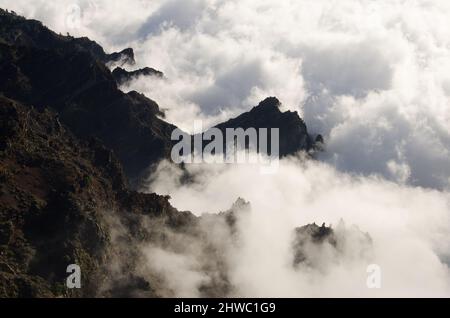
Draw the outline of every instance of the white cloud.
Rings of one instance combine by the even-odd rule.
[[[175,207],[199,212],[225,210],[240,195],[250,200],[257,214],[240,259],[245,266],[235,266],[235,277],[244,295],[348,295],[389,296],[448,295],[449,230],[450,146],[450,7],[449,1],[366,1],[362,0],[332,1],[213,0],[121,1],[59,1],[51,4],[47,1],[0,0],[0,6],[43,21],[56,31],[88,36],[98,41],[110,51],[130,46],[135,48],[138,66],[152,66],[164,72],[168,79],[140,78],[122,89],[138,89],[167,109],[168,120],[189,131],[194,118],[211,125],[256,105],[263,97],[276,95],[288,109],[300,110],[311,132],[325,135],[326,150],[319,158],[324,164],[301,165],[289,161],[283,162],[279,174],[271,177],[260,176],[252,168],[234,167],[189,167],[199,173],[198,182],[188,187],[178,185],[173,169],[170,174],[162,170],[152,185],[155,190],[172,195]],[[360,278],[363,263],[347,263],[330,267],[326,275],[287,272],[283,261],[287,248],[286,228],[314,221],[336,223],[341,216],[373,235],[377,260],[384,269],[384,286],[379,294],[362,287],[348,288],[349,281]],[[82,13],[79,27],[74,29],[67,26],[67,11],[72,3],[79,3]],[[276,282],[261,279],[274,271],[280,272]],[[192,275],[193,286],[203,278]]]
[[[450,239],[450,193],[411,187],[390,182],[374,177],[353,177],[338,172],[327,164],[312,162],[305,163],[298,159],[283,159],[277,174],[262,176],[258,167],[249,165],[222,166],[206,165],[187,165],[187,169],[195,178],[190,186],[179,184],[180,171],[164,162],[147,190],[171,195],[173,204],[183,210],[189,210],[197,213],[227,210],[238,197],[244,197],[252,203],[252,215],[241,225],[242,245],[228,253],[232,283],[236,286],[237,296],[289,296],[346,296],[389,297],[450,296],[450,279],[448,265],[448,246]],[[342,217],[349,224],[355,224],[363,231],[367,231],[373,239],[373,254],[372,258],[358,257],[361,247],[356,239],[348,238],[349,246],[343,257],[338,257],[330,250],[309,250],[310,255],[319,265],[319,269],[300,268],[296,270],[292,268],[292,231],[294,227],[314,222],[332,224],[335,229]],[[366,285],[366,268],[372,263],[381,265],[383,289],[378,290],[368,289]]]

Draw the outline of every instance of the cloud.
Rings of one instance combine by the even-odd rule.
[[[375,91],[386,90],[391,87],[392,74],[392,70],[387,57],[383,56],[382,45],[377,45],[371,42],[367,41],[368,42],[339,44],[330,45],[325,48],[318,47],[308,48],[304,55],[302,72],[309,89],[312,94],[320,94],[324,89],[333,95],[348,95],[358,97],[364,97],[368,92]]]
[[[173,204],[183,210],[189,210],[199,214],[227,210],[237,197],[244,197],[252,203],[252,213],[240,223],[241,243],[226,254],[230,268],[230,280],[235,287],[236,296],[279,297],[349,296],[388,297],[450,296],[450,280],[448,264],[448,246],[450,239],[450,193],[402,185],[374,177],[354,177],[339,172],[330,165],[296,158],[282,159],[278,173],[270,175],[261,175],[258,167],[250,165],[187,165],[188,172],[194,176],[191,184],[185,185],[179,182],[180,170],[167,163],[162,163],[153,178],[147,190],[171,195]],[[314,222],[332,224],[336,230],[341,218],[348,224],[354,224],[363,231],[369,233],[373,241],[373,255],[368,258],[359,256],[363,248],[351,232],[345,234],[349,244],[343,255],[336,256],[331,248],[309,249],[309,256],[316,260],[317,268],[292,268],[292,233],[294,227]],[[382,289],[368,289],[366,283],[367,276],[366,269],[371,264],[378,264],[382,270]]]
[[[368,175],[378,174],[390,180],[399,180],[413,185],[443,189],[449,186],[450,116],[448,87],[449,77],[444,70],[450,65],[448,23],[445,17],[450,8],[446,2],[432,2],[420,1],[406,8],[399,3],[388,1],[364,5],[359,1],[349,1],[339,5],[321,1],[311,3],[307,1],[285,2],[280,4],[264,1],[204,1],[194,3],[189,27],[175,22],[177,14],[172,1],[161,3],[168,23],[162,23],[158,32],[149,34],[144,42],[130,40],[130,45],[136,47],[139,64],[155,66],[164,71],[168,80],[157,84],[147,78],[142,78],[128,84],[123,90],[136,89],[152,96],[168,111],[167,119],[187,130],[191,130],[193,120],[201,118],[209,126],[249,109],[265,97],[275,95],[282,100],[285,109],[298,110],[304,117],[311,132],[324,134],[327,145],[326,153],[320,158],[346,172]],[[409,169],[407,180],[392,172],[392,162]]]
[[[40,20],[58,32],[90,36],[110,51],[130,46],[135,48],[138,67],[151,66],[165,72],[166,80],[142,77],[124,85],[123,90],[135,89],[156,100],[167,112],[167,120],[189,131],[194,119],[201,119],[209,126],[249,109],[266,96],[278,96],[285,109],[298,110],[305,120],[310,132],[324,134],[327,149],[319,157],[320,163],[302,163],[295,160],[283,161],[278,175],[261,176],[251,167],[189,166],[190,172],[196,174],[196,182],[189,186],[181,185],[177,178],[179,171],[162,163],[150,189],[173,196],[172,203],[178,208],[200,213],[226,210],[237,197],[244,197],[252,203],[254,212],[241,250],[234,250],[233,278],[240,295],[261,296],[281,295],[296,296],[364,295],[371,296],[448,296],[450,163],[450,32],[450,3],[446,1],[327,1],[214,0],[120,1],[60,1],[50,4],[46,1],[0,0],[0,6]],[[383,289],[369,291],[362,282],[366,277],[366,260],[345,260],[340,264],[324,255],[325,272],[294,272],[285,265],[289,252],[289,231],[293,226],[313,222],[337,223],[341,217],[370,233],[374,240],[375,261],[383,268]],[[180,291],[181,296],[204,280],[203,276],[194,275],[198,254],[181,256],[191,283]],[[76,29],[66,19],[73,17],[72,4],[78,4],[81,11]],[[178,262],[180,258],[157,251],[162,258]],[[275,271],[277,280],[270,279]],[[167,276],[174,276],[167,268]]]
[[[198,0],[193,0],[179,1],[173,0],[171,1],[167,1],[160,6],[157,11],[150,16],[139,28],[138,35],[140,39],[145,38],[149,35],[161,32],[164,28],[169,26],[178,28],[182,30],[185,30],[195,25],[197,21],[202,13],[205,2]]]

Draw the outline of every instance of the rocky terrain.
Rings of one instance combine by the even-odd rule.
[[[98,44],[86,38],[75,38],[54,33],[38,22],[0,10],[0,153],[0,297],[104,297],[111,296],[140,297],[161,297],[173,295],[171,288],[147,265],[146,245],[172,252],[190,251],[203,260],[202,271],[211,279],[200,288],[202,296],[227,296],[234,292],[227,275],[227,265],[223,257],[224,251],[239,239],[239,216],[251,212],[250,204],[241,199],[227,212],[196,217],[188,212],[180,212],[170,205],[169,197],[132,191],[134,185],[150,166],[169,156],[172,145],[171,133],[176,127],[165,121],[157,103],[137,92],[123,93],[117,85],[136,76],[163,76],[161,72],[149,68],[130,72],[121,67],[134,63],[133,49],[126,49],[121,52],[109,54]],[[240,127],[281,128],[281,155],[314,149],[315,142],[297,113],[281,113],[277,98],[269,98],[251,111],[216,127],[221,129]],[[330,228],[313,229],[297,229],[303,240],[313,239],[316,244],[326,241],[338,242]],[[65,288],[66,266],[73,263],[81,265],[83,289],[69,290]],[[295,266],[308,259],[298,251],[303,245],[296,240]],[[214,229],[219,229],[224,236],[218,239]],[[112,73],[110,64],[119,65]]]
[[[163,225],[176,228],[195,223],[192,214],[177,212],[168,202],[168,198],[152,194],[141,194],[127,190],[127,183],[120,164],[112,152],[95,139],[84,142],[80,141],[61,125],[58,115],[49,110],[40,111],[1,96],[0,103],[1,140],[0,165],[0,296],[50,296],[65,295],[63,286],[66,266],[72,263],[80,264],[89,277],[83,289],[83,295],[94,295],[102,282],[101,272],[105,274],[105,267],[114,250],[112,246],[110,222],[113,216],[133,227],[133,219],[145,215],[159,221]],[[130,236],[140,234],[137,229],[129,232]]]

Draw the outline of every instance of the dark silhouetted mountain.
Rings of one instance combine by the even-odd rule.
[[[270,128],[279,128],[279,140],[280,144],[279,153],[282,157],[287,155],[294,154],[299,151],[309,151],[313,149],[314,143],[313,139],[308,133],[307,128],[303,120],[299,117],[298,113],[289,111],[285,112],[281,112],[280,107],[281,103],[276,97],[269,97],[251,110],[225,122],[216,126],[225,136],[227,128],[241,128],[245,129],[252,128],[268,128],[268,138],[269,144],[271,139]]]
[[[122,66],[126,64],[134,65],[135,61],[134,52],[132,48],[126,48],[120,52],[116,52],[109,54],[104,54],[99,56],[99,57],[103,62],[108,63],[112,62],[113,63],[117,63]]]
[[[163,78],[164,74],[163,73],[152,68],[147,67],[133,71],[127,71],[120,67],[116,67],[112,73],[113,77],[115,78],[117,83],[120,85],[124,83],[133,79],[135,79],[141,76],[154,76],[159,78]]]

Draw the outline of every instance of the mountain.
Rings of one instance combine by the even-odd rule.
[[[82,50],[87,52],[95,58],[105,63],[124,61],[123,63],[135,64],[133,48],[127,48],[120,52],[116,52],[109,54],[105,53],[104,49],[97,43],[85,37],[75,38],[69,35],[65,36],[57,34],[46,27],[39,21],[30,19],[26,19],[13,13],[0,9],[0,42],[21,47],[25,47],[46,50],[62,50],[77,51]]]
[[[132,50],[126,50],[121,53],[107,55],[99,45],[85,38],[77,39],[56,34],[45,27],[39,22],[22,18],[2,11],[0,15],[0,71],[3,75],[0,80],[0,90],[5,96],[41,109],[50,107],[58,113],[62,122],[70,128],[78,137],[85,138],[96,137],[116,153],[123,165],[127,176],[132,180],[138,178],[151,164],[168,157],[172,143],[170,139],[171,132],[176,127],[158,118],[161,113],[157,104],[153,101],[136,92],[124,93],[118,89],[116,81],[104,62],[112,58],[116,59],[124,54],[131,58]]]
[[[195,223],[195,217],[189,213],[182,213],[170,206],[167,197],[129,191],[120,163],[111,151],[106,148],[97,140],[81,141],[71,134],[61,123],[57,114],[47,109],[42,111],[0,96],[0,297],[87,296],[98,296],[98,287],[103,285],[109,273],[108,266],[115,253],[123,253],[113,243],[111,221],[120,220],[134,230],[127,231],[125,239],[131,240],[140,234],[140,218],[149,217],[160,225],[175,229]],[[69,293],[64,287],[67,265],[75,263],[81,266],[88,278],[83,280],[83,293]],[[115,289],[110,295],[121,295]]]
[[[163,78],[164,74],[163,73],[152,68],[147,67],[140,69],[132,71],[128,71],[120,67],[116,67],[112,73],[112,74],[118,84],[120,85],[129,81],[136,78],[143,76],[154,76],[159,78]]]
[[[270,128],[279,128],[279,155],[282,157],[301,151],[308,151],[313,150],[315,143],[313,139],[309,134],[306,126],[303,120],[299,117],[298,113],[289,111],[283,113],[280,109],[281,103],[276,97],[269,97],[253,108],[249,111],[216,126],[225,135],[227,128],[241,128],[246,129],[254,127],[257,128],[268,128],[268,141],[271,140]]]
[[[97,137],[118,156],[129,179],[136,180],[143,175],[148,167],[164,158],[168,158],[172,147],[171,134],[176,127],[162,120],[162,114],[157,103],[136,92],[123,93],[117,85],[137,76],[153,75],[162,77],[162,73],[151,68],[147,68],[129,72],[120,67],[111,72],[105,64],[111,60],[116,61],[122,58],[134,63],[134,55],[131,48],[118,53],[106,54],[100,45],[86,38],[77,38],[59,35],[49,30],[38,21],[28,20],[1,10],[0,15],[0,71],[3,75],[0,80],[0,90],[5,96],[40,109],[50,107],[59,114],[61,122],[69,127],[71,131],[81,138]],[[313,140],[308,134],[305,124],[296,113],[287,112],[283,113],[278,109],[279,101],[274,98],[269,98],[249,112],[217,126],[221,129],[242,127],[269,128],[280,128],[280,155],[292,154],[300,150],[309,151],[313,146]]]
[[[151,68],[130,72],[123,69],[124,65],[134,63],[133,49],[107,54],[100,45],[86,38],[75,38],[54,33],[41,24],[0,9],[0,129],[0,297],[157,297],[172,296],[173,292],[154,268],[149,268],[148,247],[171,254],[192,253],[201,260],[203,274],[211,278],[200,287],[201,296],[228,296],[232,292],[225,252],[239,243],[239,221],[251,213],[251,205],[240,198],[227,212],[196,217],[191,212],[180,212],[169,204],[169,197],[152,193],[146,194],[133,191],[133,183],[151,165],[168,156],[173,143],[169,138],[175,126],[165,121],[157,103],[135,91],[124,93],[118,87],[118,83],[136,76],[163,75]],[[221,130],[228,128],[280,128],[282,155],[311,150],[315,145],[298,113],[280,112],[277,98],[269,98],[247,113],[217,126]],[[79,264],[83,270],[81,290],[70,290],[65,287],[66,267],[70,264]],[[122,64],[112,73],[107,64]],[[163,258],[153,261],[162,262]]]

